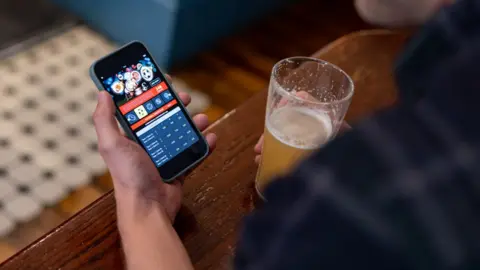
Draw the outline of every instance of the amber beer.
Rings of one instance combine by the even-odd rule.
[[[305,107],[286,106],[275,110],[272,114],[267,117],[264,136],[264,143],[261,163],[257,174],[256,183],[259,194],[261,194],[265,186],[277,176],[284,174],[290,169],[301,159],[328,141],[332,135],[332,125],[331,120],[326,112]]]
[[[354,89],[353,81],[346,73],[336,66],[322,60],[308,57],[292,57],[280,61],[273,67],[267,99],[263,149],[262,157],[255,182],[256,188],[260,198],[264,200],[268,199],[263,196],[263,192],[266,186],[277,177],[290,171],[303,158],[329,141],[338,132],[353,95]]]

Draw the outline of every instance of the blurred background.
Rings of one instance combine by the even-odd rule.
[[[135,1],[77,0],[0,0],[0,115],[0,262],[48,232],[111,189],[111,182],[106,167],[98,154],[91,116],[95,107],[96,89],[88,76],[88,68],[92,62],[124,43],[133,40],[143,41],[149,48],[160,65],[173,76],[176,90],[189,92],[194,100],[189,108],[191,113],[205,112],[214,121],[241,104],[254,94],[267,88],[271,67],[284,57],[312,54],[328,43],[348,33],[369,27],[356,16],[352,1],[344,0],[331,1],[321,0],[139,0]]]

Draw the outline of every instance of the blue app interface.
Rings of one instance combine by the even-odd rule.
[[[147,55],[143,55],[137,63],[132,63],[119,68],[120,71],[107,78],[103,79],[103,83],[105,88],[112,96],[120,111],[143,146],[157,167],[161,166],[197,142],[199,138],[190,124],[185,114],[166,83],[165,79]]]
[[[186,119],[184,114],[178,106],[164,115],[158,118],[145,128],[136,133],[141,142],[154,161],[157,166],[160,166],[189,147],[194,143],[198,141],[198,138],[194,131]]]

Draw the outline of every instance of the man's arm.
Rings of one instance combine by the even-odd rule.
[[[168,184],[163,182],[154,164],[141,146],[122,135],[115,119],[115,108],[111,96],[103,90],[99,93],[97,107],[93,117],[99,144],[99,151],[106,163],[113,180],[117,211],[117,221],[125,253],[127,268],[133,270],[192,269],[192,264],[181,242],[171,224],[181,206],[182,194],[182,185],[178,179]],[[192,119],[201,132],[208,126],[208,119],[206,115],[197,115]],[[215,134],[207,134],[206,139],[212,152],[215,145],[216,139]],[[179,95],[185,105],[189,103],[190,99],[188,95],[180,93]]]
[[[115,193],[117,204],[118,225],[126,258],[127,269],[132,270],[159,270],[164,269],[187,270],[194,269],[183,245],[172,225],[171,221],[165,210],[160,204],[147,201],[128,190],[123,190],[120,188],[116,188]]]

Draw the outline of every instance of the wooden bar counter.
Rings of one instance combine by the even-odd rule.
[[[242,223],[242,218],[253,210],[254,179],[257,168],[253,160],[254,156],[253,147],[263,130],[266,95],[263,91],[235,110],[229,113],[210,127],[210,131],[217,133],[219,139],[217,148],[208,159],[187,178],[184,185],[185,197],[182,208],[176,220],[175,227],[186,247],[196,269],[228,269],[232,261],[238,231]],[[55,229],[18,253],[0,266],[0,270],[37,269],[122,269],[124,261],[116,221],[114,195],[110,192]],[[396,54],[405,41],[405,35],[381,30],[356,33],[343,37],[318,52],[315,56],[338,65],[351,75],[355,82],[356,88],[348,119],[354,121],[376,110],[390,105],[395,99],[395,91],[391,74],[391,67]]]

